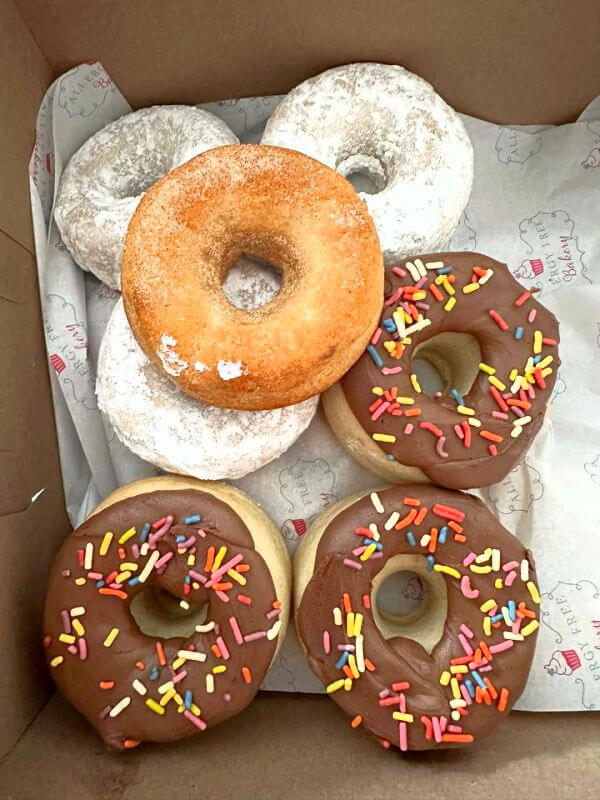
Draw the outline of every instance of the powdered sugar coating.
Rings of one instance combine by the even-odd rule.
[[[128,323],[121,298],[116,305],[109,321],[100,349],[96,388],[99,406],[108,417],[120,439],[134,452],[144,459],[165,470],[204,479],[238,478],[257,469],[285,452],[308,426],[316,410],[318,398],[314,397],[296,405],[268,411],[242,411],[213,407],[197,401],[182,392],[150,362],[135,340]]]
[[[358,172],[368,175],[379,191],[375,195],[359,192],[376,224],[385,263],[391,263],[406,258],[413,253],[435,251],[447,242],[468,200],[473,178],[473,155],[471,143],[460,117],[438,96],[429,83],[399,66],[371,63],[356,63],[330,69],[302,83],[290,92],[267,122],[262,143],[298,150],[336,169],[345,176]]]
[[[60,181],[55,208],[55,218],[64,243],[79,266],[92,273],[113,288],[119,288],[122,252],[128,224],[146,190],[166,173],[204,151],[239,141],[226,124],[210,113],[192,106],[153,106],[128,114],[113,122],[88,139],[69,161]]]

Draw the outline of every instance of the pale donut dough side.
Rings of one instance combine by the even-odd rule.
[[[130,219],[147,189],[166,173],[208,149],[239,142],[224,122],[208,112],[193,106],[174,105],[145,108],[126,115],[109,124],[87,140],[71,158],[60,181],[56,202],[55,217],[62,240],[78,265],[115,289],[120,287],[121,261],[125,236]]]
[[[223,409],[204,404],[183,393],[148,360],[133,336],[124,311],[123,302],[119,300],[112,313],[102,343],[99,356],[96,388],[100,409],[106,414],[120,439],[137,455],[163,469],[204,479],[238,478],[257,469],[285,452],[308,426],[317,408],[318,397],[311,398],[296,405],[267,411],[250,411]]]
[[[117,489],[101,502],[90,514],[88,518],[98,513],[109,506],[131,497],[157,491],[169,491],[187,489],[194,489],[211,494],[231,507],[243,521],[250,532],[256,549],[268,566],[271,574],[277,597],[282,604],[279,618],[282,624],[276,651],[271,663],[275,660],[285,637],[290,614],[290,605],[292,574],[291,562],[283,539],[275,523],[251,497],[234,487],[220,482],[204,481],[177,475],[168,475],[138,480]]]
[[[437,94],[429,83],[399,66],[373,63],[356,63],[333,68],[305,81],[291,91],[268,120],[261,143],[299,150],[348,176],[358,172],[369,176],[379,191],[375,195],[359,192],[376,224],[385,263],[392,263],[417,251],[439,248],[447,242],[468,200],[473,178],[473,152],[469,137],[460,118]]]

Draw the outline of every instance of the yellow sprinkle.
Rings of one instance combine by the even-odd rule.
[[[119,573],[116,578],[116,582],[121,584],[123,583],[130,578],[132,574],[131,571],[125,571],[120,573]]]
[[[117,637],[119,633],[119,628],[111,628],[111,630],[105,639],[103,643],[104,647],[111,647]]]
[[[176,691],[174,687],[172,687],[161,697],[160,704],[162,707],[166,706],[175,695]]]
[[[552,363],[554,359],[553,356],[549,355],[543,359],[538,362],[537,367],[541,370],[547,367]]]
[[[109,531],[110,532],[106,532],[103,538],[99,550],[99,554],[104,557],[107,553],[113,538],[113,533]]]
[[[450,575],[450,576],[460,580],[462,574],[455,569],[451,567],[444,565],[439,564],[435,564],[434,569],[435,571]]]
[[[206,676],[206,690],[208,694],[214,693],[214,676],[210,673],[209,672]]]
[[[213,674],[220,674],[224,673],[227,669],[228,668],[224,665],[218,665],[212,668],[214,669],[212,670]]]
[[[356,613],[354,622],[353,635],[355,638],[361,634],[363,619],[363,613]]]
[[[349,637],[353,635],[354,625],[354,621],[355,617],[354,612],[351,611],[347,613],[346,620],[346,633]]]
[[[76,617],[81,616],[85,614],[85,608],[82,606],[78,606],[71,609],[70,608],[70,613],[71,617]]]
[[[479,362],[479,369],[487,374],[491,376],[495,375],[496,369],[483,362]]]
[[[444,670],[441,674],[440,679],[439,681],[441,685],[446,686],[448,685],[451,677],[450,671]]]
[[[383,342],[385,348],[388,352],[388,353],[392,354],[395,352],[396,346],[394,341],[388,340]]]
[[[463,664],[459,665],[452,665],[450,668],[451,673],[454,674],[459,674],[466,673],[468,672],[468,668],[466,664]]]
[[[340,689],[344,686],[345,680],[343,679],[339,679],[329,684],[326,688],[326,693],[332,693]]]
[[[484,552],[475,557],[475,563],[483,563],[490,560],[492,553],[492,548],[487,547]]]
[[[128,570],[133,572],[138,570],[138,564],[134,562],[124,562],[120,564],[120,569],[124,571]]]
[[[80,577],[74,580],[76,585],[81,586],[86,584],[86,579],[82,577]]]
[[[521,387],[523,390],[527,390],[528,388],[529,382],[527,378],[523,376],[521,378]]]
[[[350,653],[348,660],[348,665],[352,673],[354,678],[357,679],[361,676],[358,670],[355,657],[353,653]]]
[[[201,709],[194,703],[192,703],[190,709],[195,716],[200,716],[201,712]]]
[[[195,564],[195,556],[194,554],[190,554],[187,560],[187,565],[190,566],[194,566]]]
[[[172,664],[173,669],[176,671],[185,663],[186,659],[185,657],[181,656],[180,656],[174,660]]]
[[[221,546],[218,551],[215,557],[211,571],[212,574],[218,569],[227,551],[227,546]]]
[[[414,398],[402,396],[397,396],[394,401],[402,405],[413,405],[415,401]]]
[[[364,561],[368,560],[375,551],[376,550],[376,546],[373,542],[373,544],[368,545],[361,555],[360,556],[360,561]]]
[[[506,385],[501,381],[497,378],[492,375],[491,374],[488,378],[489,383],[499,390],[501,391],[505,391],[506,389]]]
[[[157,714],[161,715],[165,715],[165,708],[163,707],[152,698],[148,698],[145,702],[148,707]]]
[[[62,642],[66,644],[72,644],[75,642],[76,638],[75,636],[69,634],[63,633],[61,633],[58,638]]]
[[[492,571],[492,567],[488,565],[486,566],[479,566],[471,563],[470,567],[471,571],[477,574],[488,574]]]
[[[500,578],[496,578],[495,581],[494,585],[496,589],[502,589],[503,587],[503,580]]]
[[[131,528],[124,532],[119,539],[119,544],[123,544],[124,543],[134,536],[135,536],[137,532],[135,527],[131,527]]]
[[[198,582],[194,581],[192,583],[192,587],[194,590],[198,590],[200,589],[200,585]]]
[[[76,633],[78,637],[83,637],[85,634],[85,629],[81,622],[76,618],[72,620],[72,626]]]
[[[526,625],[520,629],[520,633],[524,636],[528,636],[536,630],[538,629],[539,625],[538,620],[532,620]]]
[[[394,443],[396,440],[396,436],[392,435],[379,433],[376,433],[372,435],[373,440],[378,441],[389,443]]]
[[[348,678],[347,677],[344,681],[344,690],[346,691],[350,691],[352,687],[352,679]]]
[[[469,294],[479,289],[480,287],[479,283],[477,282],[472,282],[474,283],[469,283],[464,286],[463,286],[462,290],[464,294]]]
[[[553,370],[549,367],[542,370],[542,375],[544,378],[551,374],[552,374]]]
[[[384,390],[382,387],[376,386],[378,387],[373,387],[372,390],[373,394],[378,395],[376,396],[381,396],[384,394]]]
[[[509,374],[509,379],[512,381],[514,381],[518,375],[518,370],[515,368],[513,368]]]
[[[455,699],[457,699],[461,697],[458,681],[455,677],[452,677],[450,683],[452,694]]]
[[[542,333],[539,329],[534,332],[534,341],[533,348],[534,354],[541,354],[542,350]]]
[[[447,293],[451,296],[455,295],[455,291],[452,285],[448,279],[446,275],[441,276],[443,277],[442,284]]]
[[[415,720],[413,714],[396,711],[398,712],[393,712],[393,720],[411,723]]]
[[[340,608],[338,607],[334,607],[333,610],[333,614],[334,624],[338,626],[342,626],[342,613]]]
[[[496,602],[492,599],[489,599],[483,603],[480,607],[480,611],[486,613],[496,606]]]
[[[449,312],[453,309],[456,304],[456,298],[454,297],[450,297],[444,306],[445,311]]]
[[[531,597],[534,603],[539,604],[540,602],[540,597],[539,592],[537,587],[533,581],[528,581],[526,585],[529,591]]]
[[[483,619],[483,629],[486,636],[490,636],[491,634],[491,618],[487,616],[486,615]]]
[[[469,407],[467,407],[462,405],[458,405],[456,410],[461,414],[468,416],[472,416],[475,414],[475,410]]]
[[[420,385],[416,374],[412,373],[410,377],[411,383],[414,389],[417,393],[421,393],[421,387]]]

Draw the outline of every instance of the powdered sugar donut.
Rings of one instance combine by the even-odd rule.
[[[195,400],[181,391],[149,361],[137,343],[129,326],[123,306],[123,300],[119,300],[110,318],[100,349],[96,389],[100,408],[108,417],[120,439],[137,455],[163,469],[204,479],[237,478],[257,469],[285,452],[308,426],[316,410],[318,398],[312,398],[296,405],[267,411],[241,411],[214,407]]]
[[[120,273],[124,239],[130,219],[147,189],[166,173],[206,150],[238,141],[226,124],[210,113],[192,106],[171,105],[145,108],[126,115],[111,123],[88,139],[69,161],[60,181],[55,209],[55,219],[64,243],[79,266],[92,273],[113,288],[120,288]]]
[[[472,146],[462,121],[425,80],[396,65],[356,63],[330,69],[302,83],[290,92],[268,121],[261,143],[296,149],[336,169],[346,177],[358,173],[369,177],[378,190],[375,194],[359,193],[366,203],[376,225],[385,262],[390,263],[407,257],[413,252],[439,249],[447,242],[467,202],[472,184],[473,166]]]

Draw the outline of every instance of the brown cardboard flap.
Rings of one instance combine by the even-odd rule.
[[[430,80],[445,99],[459,110],[484,119],[506,123],[557,123],[573,119],[600,90],[600,49],[597,45],[598,7],[594,0],[576,0],[562,5],[506,0],[475,3],[470,0],[377,0],[305,0],[295,3],[267,0],[248,4],[230,0],[209,3],[196,0],[166,2],[103,0],[17,0],[18,8],[56,72],[86,60],[98,58],[134,107],[178,101],[191,103],[250,95],[284,92],[303,79],[335,64],[364,60],[398,63]]]

